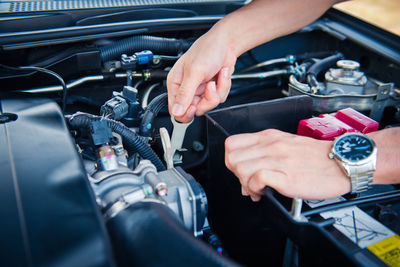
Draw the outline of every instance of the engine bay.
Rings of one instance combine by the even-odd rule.
[[[385,237],[400,235],[400,191],[397,185],[376,186],[365,194],[346,195],[334,201],[304,201],[304,206],[267,188],[261,203],[255,203],[240,194],[240,183],[224,165],[224,141],[229,135],[275,128],[296,134],[300,121],[350,108],[378,123],[380,129],[400,126],[400,53],[399,38],[335,10],[331,10],[319,20],[297,32],[252,49],[238,58],[232,78],[232,87],[226,102],[204,116],[197,117],[185,129],[169,115],[166,82],[168,72],[176,61],[209,27],[209,22],[200,21],[183,27],[172,23],[163,31],[155,27],[147,34],[140,33],[114,38],[109,37],[63,43],[27,45],[24,49],[6,44],[0,54],[0,82],[2,90],[0,119],[4,182],[2,189],[8,217],[2,231],[8,240],[15,238],[3,252],[5,263],[122,266],[271,266],[296,264],[302,266],[318,265],[333,266],[340,264],[368,266],[386,266],[382,258],[367,247]],[[336,226],[348,215],[328,213],[347,208],[356,210],[359,224],[366,223],[355,238],[370,240],[363,244],[353,241],[354,235],[343,233],[356,225],[344,226],[345,231]],[[301,214],[294,213],[299,204]]]

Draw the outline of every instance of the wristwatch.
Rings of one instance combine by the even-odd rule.
[[[351,181],[351,193],[359,193],[368,190],[371,186],[374,172],[376,168],[377,154],[377,149],[372,139],[361,133],[347,133],[336,138],[332,146],[331,152],[329,153],[329,157],[335,160],[344,171]]]

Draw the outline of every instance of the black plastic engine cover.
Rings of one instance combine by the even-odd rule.
[[[98,210],[84,170],[61,113],[56,103],[45,99],[27,98],[29,99],[6,99],[0,100],[1,107],[0,122],[0,209],[2,213],[0,232],[0,266],[107,266],[114,265],[109,241],[103,221]],[[4,113],[11,113],[18,116],[4,116]]]

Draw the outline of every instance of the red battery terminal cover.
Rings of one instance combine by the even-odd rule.
[[[306,136],[321,140],[334,140],[334,138],[348,132],[360,132],[366,134],[372,132],[377,131],[379,127],[379,123],[351,108],[346,108],[330,114],[323,114],[318,117],[311,118],[302,120],[299,123],[297,134],[299,135]]]

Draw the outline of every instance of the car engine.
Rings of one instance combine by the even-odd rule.
[[[0,103],[1,202],[5,211],[0,233],[2,237],[1,260],[5,266],[35,265],[124,266],[260,266],[268,265],[333,266],[340,264],[359,266],[386,266],[384,260],[369,247],[378,235],[396,236],[400,235],[400,191],[397,185],[374,186],[372,190],[356,196],[348,194],[333,202],[314,202],[285,198],[267,187],[262,201],[255,203],[240,194],[240,183],[224,165],[224,139],[230,135],[273,128],[296,134],[300,120],[335,114],[349,108],[379,124],[379,129],[400,126],[400,38],[332,9],[317,21],[297,32],[252,49],[238,58],[228,100],[217,108],[182,128],[168,113],[166,78],[171,67],[218,18],[196,19],[183,9],[166,10],[161,24],[151,20],[125,26],[126,34],[117,26],[119,35],[112,35],[110,30],[97,33],[72,33],[62,32],[55,38],[50,31],[44,35],[3,33],[0,37],[0,81],[2,92]],[[368,222],[357,237],[371,241],[365,247],[355,242],[337,226],[345,217],[326,213],[350,207],[357,210],[359,223]],[[172,11],[184,17],[183,22],[168,18]],[[98,17],[80,21],[79,27],[83,27]]]

